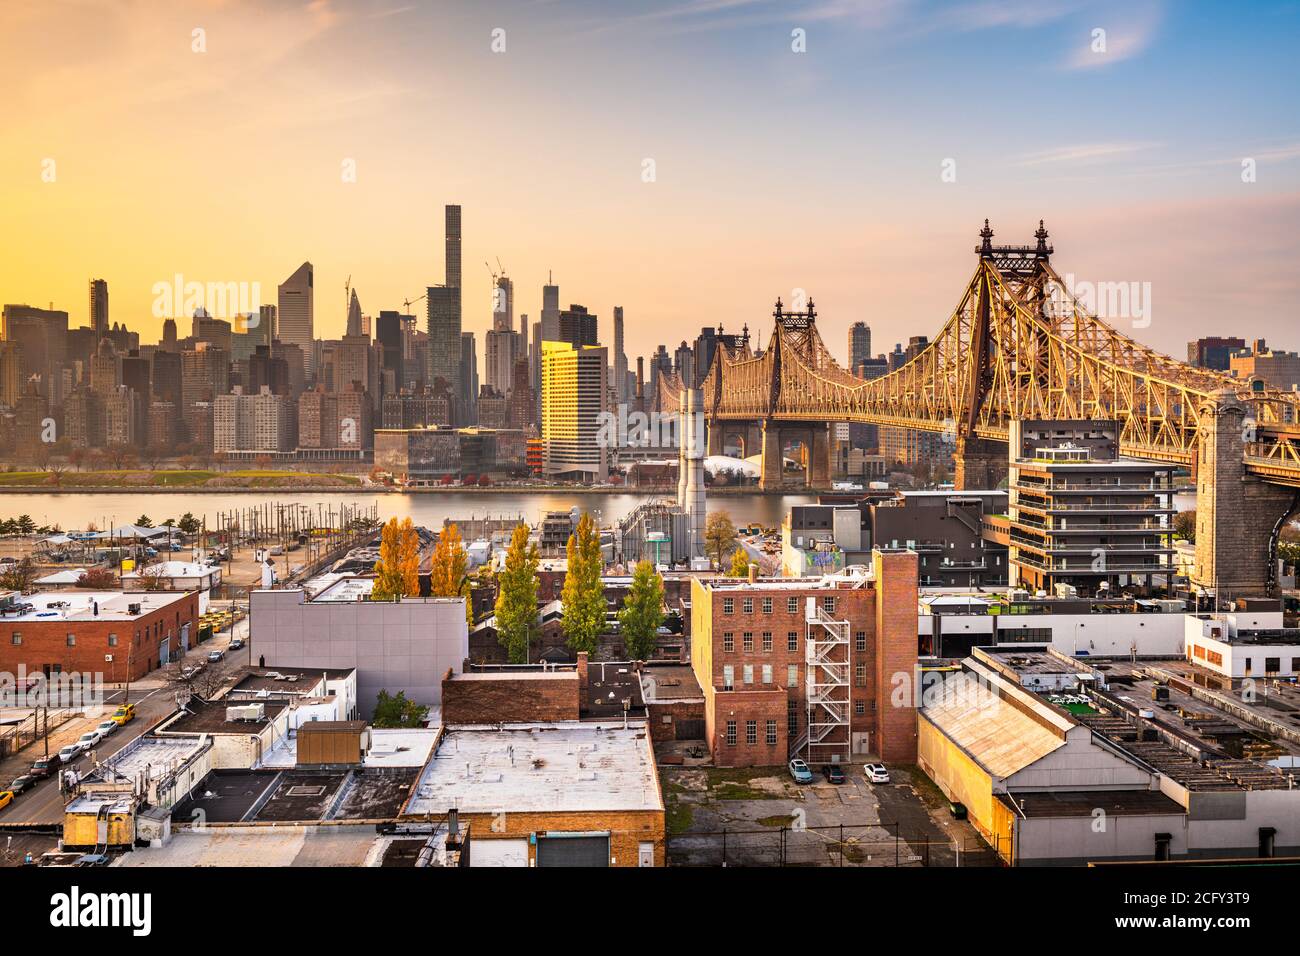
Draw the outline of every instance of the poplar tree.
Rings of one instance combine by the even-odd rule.
[[[566,547],[567,563],[566,575],[561,597],[564,608],[563,628],[568,646],[575,651],[595,652],[600,634],[605,630],[607,606],[602,578],[603,562],[598,531],[590,515],[584,513],[575,531],[570,537]]]
[[[418,535],[409,517],[400,522],[395,516],[385,524],[381,534],[380,557],[375,566],[376,581],[371,593],[371,600],[391,600],[399,596],[419,596],[419,540]]]
[[[625,649],[633,660],[650,660],[657,647],[657,631],[664,619],[664,590],[662,576],[657,573],[652,563],[642,560],[635,566],[630,589],[618,616]]]
[[[535,545],[530,543],[528,525],[520,523],[514,529],[503,569],[497,576],[499,587],[495,610],[499,642],[506,648],[510,664],[528,663],[530,645],[537,632],[537,606],[539,554]]]
[[[467,624],[473,625],[472,601],[468,573],[468,557],[458,526],[453,523],[445,528],[436,546],[432,560],[430,576],[430,594],[435,597],[465,597]]]

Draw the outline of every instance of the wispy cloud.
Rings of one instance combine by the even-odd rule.
[[[1095,22],[1072,48],[1064,64],[1066,70],[1096,70],[1128,60],[1141,54],[1148,48],[1155,38],[1162,19],[1162,10],[1159,5],[1153,4],[1135,11],[1096,14],[1093,18]]]
[[[1053,164],[1089,164],[1106,162],[1146,150],[1154,148],[1160,144],[1143,142],[1107,142],[1099,143],[1078,144],[1053,148],[1023,155],[1016,165],[1024,167],[1029,167]]]

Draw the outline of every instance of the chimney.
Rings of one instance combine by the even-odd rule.
[[[588,687],[588,652],[584,651],[577,652],[577,670],[581,695],[585,695]]]
[[[748,582],[754,585],[757,581],[759,566],[757,563],[751,562],[748,566]]]

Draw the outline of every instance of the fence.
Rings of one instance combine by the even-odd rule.
[[[3,728],[0,732],[0,760],[14,754],[81,713],[77,710],[50,710],[42,708],[31,713],[19,723]]]
[[[1000,866],[996,852],[978,839],[933,840],[920,833],[910,833],[894,823],[854,824],[795,827],[787,826],[709,831],[693,831],[667,838],[667,854],[669,866],[700,867],[739,866],[941,866]]]

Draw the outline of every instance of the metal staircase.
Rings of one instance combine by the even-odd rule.
[[[816,597],[809,597],[806,616],[805,669],[806,724],[804,730],[791,746],[791,756],[803,756],[810,765],[832,762],[832,757],[845,762],[849,757],[850,740],[849,729],[851,709],[850,640],[851,629],[848,621],[834,619],[817,606]]]

